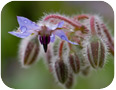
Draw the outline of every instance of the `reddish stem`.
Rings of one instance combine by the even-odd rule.
[[[107,40],[107,42],[106,42],[109,48],[111,54],[114,55],[114,44],[112,38],[110,34],[106,28],[104,24],[101,24],[102,27],[106,36]],[[98,35],[100,35],[102,37],[104,36],[101,34],[101,30],[99,25],[100,25],[97,21],[96,23]]]
[[[89,19],[89,16],[85,14],[80,15],[76,16],[73,18],[79,20],[84,19]]]
[[[114,55],[114,41],[112,40],[112,36],[110,34],[108,30],[104,24],[101,24],[102,27],[107,38],[109,48],[112,55]]]
[[[71,25],[76,29],[74,30],[80,30],[84,33],[87,33],[89,31],[86,26],[82,25],[81,23],[76,21],[75,23],[75,21],[60,15],[59,15],[51,14],[53,15],[49,15],[44,18],[44,21],[46,21],[52,18],[63,20]]]
[[[91,34],[94,35],[96,34],[95,27],[95,20],[93,15],[90,20],[90,22]]]
[[[65,17],[59,15],[51,14],[53,15],[49,15],[44,18],[44,21],[47,21],[49,19],[54,18],[58,19],[63,20],[68,23],[77,28],[81,28],[82,25],[78,22],[76,23]]]
[[[104,24],[101,24],[102,28],[103,28],[104,32],[105,33],[110,44],[114,47],[114,41],[112,40],[112,36],[110,34],[108,30]]]
[[[62,51],[64,42],[63,40],[60,44],[59,51],[59,55],[61,61],[62,59]]]

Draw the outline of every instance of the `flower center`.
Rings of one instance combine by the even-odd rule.
[[[39,38],[40,41],[43,46],[45,53],[47,50],[47,46],[50,42],[50,37],[52,32],[53,31],[49,30],[49,28],[45,26],[41,26],[41,30],[38,32]]]
[[[49,44],[50,40],[50,36],[39,36],[40,41],[43,46],[45,53],[47,50],[47,45]]]

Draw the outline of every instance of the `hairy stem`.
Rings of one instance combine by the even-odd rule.
[[[111,35],[110,34],[108,30],[104,24],[102,23],[101,25],[103,29],[107,39],[109,48],[112,55],[114,55],[114,42]]]
[[[114,41],[112,40],[112,36],[110,34],[108,30],[104,24],[101,24],[102,28],[103,28],[104,32],[106,35],[109,42],[113,47],[114,45]]]
[[[108,46],[111,54],[114,55],[114,44],[111,36],[109,32],[106,28],[107,27],[103,27],[104,24],[100,24],[98,23],[100,22],[96,22],[97,30],[98,36],[99,34],[102,38],[103,36],[103,34],[101,32],[102,29],[104,33],[105,34],[107,39],[106,43]],[[100,28],[100,25],[101,25],[103,29]]]
[[[76,16],[73,18],[79,20],[84,19],[89,19],[89,16],[85,14],[80,15]]]
[[[94,35],[96,34],[95,27],[95,20],[93,15],[90,19],[90,22],[91,34]]]
[[[68,23],[77,28],[81,28],[82,25],[78,22],[79,23],[76,23],[65,17],[64,16],[52,14],[53,15],[49,15],[44,18],[44,21],[46,21],[52,18],[63,20]]]
[[[73,26],[75,29],[75,30],[79,30],[83,32],[83,33],[87,33],[89,31],[86,26],[82,25],[81,23],[76,21],[76,22],[73,20],[60,15],[52,14],[53,15],[49,15],[44,18],[44,21],[46,21],[52,18],[53,18],[57,19],[62,20]]]

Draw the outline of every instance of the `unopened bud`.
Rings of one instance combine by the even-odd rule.
[[[95,36],[91,37],[90,43],[87,45],[87,53],[88,59],[90,63],[93,68],[103,67],[105,60],[105,55],[106,57],[105,53],[106,55],[106,50],[104,44],[106,43],[102,43],[104,42],[96,36]]]
[[[56,38],[56,39],[52,46],[52,50],[51,48],[53,56],[58,56],[59,52],[58,54],[59,50],[60,39]]]
[[[28,66],[34,63],[37,59],[40,49],[39,45],[38,38],[37,36],[33,36],[33,37],[30,38],[30,36],[28,39],[24,39],[21,44],[20,52],[19,52],[21,56],[20,56],[22,60],[22,65],[24,66]],[[22,56],[22,54],[23,54],[23,55]]]
[[[70,51],[69,47],[68,42],[67,42],[63,40],[62,41],[59,39],[57,37],[51,48],[52,55],[55,57],[56,56],[58,56],[60,59],[67,60],[69,56],[69,49]]]
[[[65,87],[68,89],[72,87],[74,82],[74,75],[71,73],[70,73],[67,80],[65,84]]]
[[[69,49],[70,51],[68,43],[65,41],[61,41],[59,45],[59,58],[62,60],[67,61],[69,57]]]
[[[74,73],[78,73],[80,70],[80,62],[78,56],[75,54],[71,54],[69,57],[69,63]]]
[[[82,46],[75,46],[74,49],[76,51],[74,55],[75,56],[77,60],[77,63],[78,67],[77,68],[79,69],[76,69],[80,71],[78,72],[80,72],[84,75],[88,75],[90,71],[90,68],[87,67],[91,67],[90,66],[89,62],[85,56],[86,56],[85,51],[86,51],[85,48],[80,47]],[[83,47],[86,46],[85,44]],[[75,54],[76,54],[77,55],[75,55]]]
[[[68,75],[68,69],[67,65],[62,61],[64,60],[59,60],[55,62],[55,71],[57,78],[59,81],[59,82],[64,83],[65,83],[66,79],[67,81]]]

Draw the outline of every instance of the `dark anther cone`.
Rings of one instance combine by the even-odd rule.
[[[47,52],[47,44],[43,44],[44,52]]]
[[[47,52],[47,45],[49,44],[50,40],[50,36],[41,36],[39,37],[41,44],[43,44],[44,51]]]

